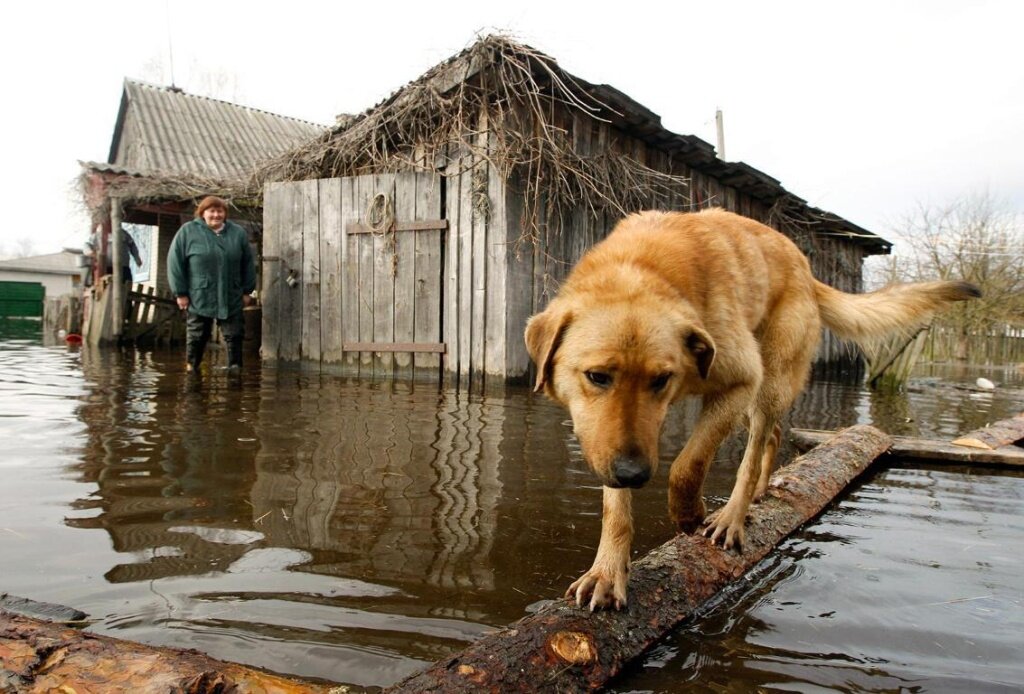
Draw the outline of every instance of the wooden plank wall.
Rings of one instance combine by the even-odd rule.
[[[301,326],[300,345],[286,358],[293,359],[303,358],[318,363],[321,358],[321,329],[322,325],[321,304],[321,256],[319,182],[314,180],[298,182],[298,200],[293,201],[296,216],[291,241],[301,241],[301,250],[290,245],[290,252],[297,253],[294,258],[299,259],[301,292],[300,299]]]
[[[364,225],[368,207],[378,193],[387,197],[395,222],[439,222],[441,217],[442,184],[437,174],[409,173],[269,184],[264,198],[264,290],[263,357],[270,360],[302,361],[331,366],[351,375],[389,378],[428,375],[436,378],[442,357],[438,352],[395,351],[395,343],[436,345],[442,341],[441,328],[442,269],[444,229],[397,230],[386,233],[349,232],[349,228]],[[359,345],[382,344],[381,350],[359,349]],[[295,287],[288,284],[287,277],[295,277]]]
[[[621,214],[614,210],[579,205],[548,220],[548,201],[541,192],[537,243],[524,242],[524,215],[529,213],[521,172],[507,181],[491,162],[470,152],[449,151],[446,177],[431,173],[382,174],[269,186],[266,195],[264,242],[264,355],[269,359],[303,360],[340,367],[343,372],[366,377],[429,377],[444,368],[446,383],[475,392],[529,375],[530,361],[522,337],[527,318],[545,307],[582,253],[606,236]],[[716,205],[767,222],[771,211],[766,205],[603,122],[553,106],[551,115],[582,157],[596,156],[612,149],[656,170],[689,179],[689,184],[650,194],[641,206],[691,211]],[[808,253],[816,277],[842,290],[859,291],[863,249],[844,240],[815,235],[795,241]],[[447,233],[439,230],[374,234],[345,232],[350,224],[364,223],[370,202],[381,192],[390,199],[397,222],[447,219]],[[445,343],[446,352],[342,351],[345,343]],[[851,349],[826,334],[819,360],[849,360]],[[474,138],[493,138],[482,113]],[[297,289],[290,289],[284,280],[292,270],[300,280]]]
[[[319,223],[320,282],[321,344],[320,358],[323,363],[339,364],[344,360],[343,343],[343,314],[342,302],[343,282],[345,269],[343,236],[341,231],[344,227],[344,219],[342,199],[342,179],[335,178],[318,180],[319,210],[320,214]]]
[[[532,277],[527,279],[525,268],[514,267],[523,261],[510,256],[508,262],[509,296],[530,296],[530,307],[526,312],[511,307],[506,313],[507,357],[502,374],[513,379],[524,377],[530,368],[525,350],[511,349],[512,336],[518,334],[520,340],[526,317],[544,308],[568,273],[585,251],[608,234],[620,215],[615,210],[592,210],[581,205],[556,219],[553,225],[541,224],[540,241],[526,260]],[[556,127],[564,128],[581,157],[595,155],[609,150],[626,153],[636,161],[658,171],[688,178],[690,183],[662,194],[651,195],[644,207],[685,211],[719,206],[768,224],[770,209],[766,204],[672,158],[668,154],[625,134],[610,124],[578,115],[568,116],[557,107],[552,113]],[[808,253],[815,276],[827,283],[845,291],[862,291],[861,272],[864,250],[848,241],[815,235],[812,248],[801,247]],[[855,354],[850,347],[826,331],[817,359],[826,362],[849,361]],[[515,190],[523,188],[521,179],[505,187],[508,233],[511,240],[522,213],[523,200],[515,200]],[[546,216],[546,200],[540,203],[540,217]],[[497,374],[500,370],[488,368],[486,372]]]

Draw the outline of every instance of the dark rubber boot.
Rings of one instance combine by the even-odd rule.
[[[235,338],[228,341],[228,368],[232,370],[240,370],[242,366],[243,356],[243,346],[241,338]]]

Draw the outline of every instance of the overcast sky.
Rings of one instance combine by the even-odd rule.
[[[0,26],[0,69],[3,75],[2,184],[7,194],[0,253],[10,254],[27,237],[38,254],[83,244],[89,228],[73,189],[79,160],[106,160],[125,76],[165,84],[289,116],[326,124],[338,113],[359,113],[486,33],[500,30],[551,55],[566,69],[589,82],[611,84],[661,116],[667,129],[715,142],[714,110],[724,111],[727,159],[746,162],[777,179],[792,193],[883,235],[916,204],[940,204],[962,195],[987,191],[1021,213],[1024,205],[1024,1],[702,2],[631,3],[481,2],[236,2],[167,0],[120,2],[44,2],[6,4]]]

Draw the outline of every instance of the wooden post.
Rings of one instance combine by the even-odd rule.
[[[591,613],[562,599],[406,679],[388,691],[396,692],[482,692],[589,691],[600,687],[626,664],[695,612],[699,606],[762,559],[789,533],[815,516],[891,445],[889,436],[869,426],[857,426],[846,430],[774,474],[767,496],[751,509],[743,550],[739,553],[714,546],[700,535],[678,535],[634,564],[629,585],[629,606],[626,610]]]
[[[122,226],[122,209],[120,199],[111,195],[110,202],[111,232],[112,248],[112,278],[113,282],[112,291],[112,335],[115,342],[120,340],[123,334],[125,299],[123,277],[123,265],[125,250]]]

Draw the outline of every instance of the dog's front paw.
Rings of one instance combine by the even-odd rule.
[[[706,526],[703,531],[703,535],[710,538],[712,544],[718,544],[721,539],[722,548],[729,549],[734,547],[740,551],[744,542],[744,526],[746,518],[746,511],[739,509],[729,502],[708,517]]]
[[[606,567],[595,566],[570,585],[565,597],[575,600],[577,606],[581,607],[586,604],[591,612],[601,609],[622,609],[627,605],[626,594],[626,589],[628,581],[628,567],[620,569],[614,569]]]

